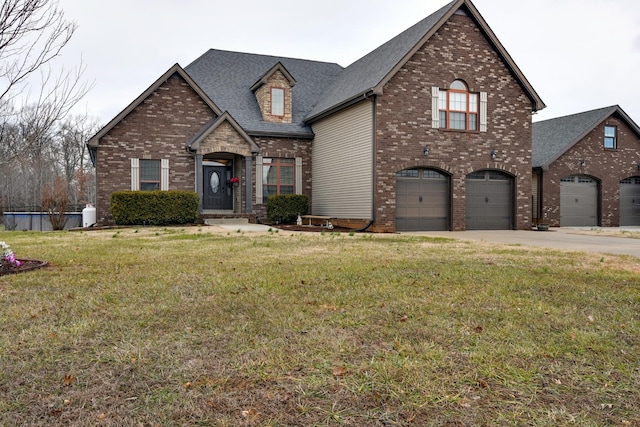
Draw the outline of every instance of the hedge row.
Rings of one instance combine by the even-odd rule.
[[[170,191],[120,191],[112,193],[111,197],[110,208],[115,223],[119,225],[160,225],[194,223],[199,219],[198,210],[199,198],[196,192],[172,190]]]
[[[304,215],[308,213],[309,205],[309,198],[305,195],[299,195],[287,194],[285,195],[271,195],[267,200],[267,217],[272,221],[279,223],[289,223],[295,221],[298,215]]]

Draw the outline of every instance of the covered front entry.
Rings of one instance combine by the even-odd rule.
[[[619,222],[619,226],[640,226],[640,177],[633,177],[625,179],[620,182],[620,192],[619,213],[620,217]]]
[[[445,231],[450,229],[450,178],[446,175],[431,169],[411,169],[398,172],[396,179],[396,231]]]
[[[470,230],[497,230],[512,229],[513,225],[514,200],[513,191],[513,179],[510,175],[497,171],[477,171],[466,176],[465,229]]]
[[[224,164],[216,162],[213,162],[203,165],[203,197],[202,201],[204,210],[233,210],[233,193],[234,189],[233,185],[230,181],[232,177],[233,168],[232,164]]]
[[[598,226],[598,218],[597,214],[598,210],[598,184],[596,180],[587,176],[581,175],[572,175],[561,179],[560,186],[560,225],[564,227],[569,226]]]

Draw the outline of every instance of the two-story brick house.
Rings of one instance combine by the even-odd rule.
[[[201,196],[201,212],[263,217],[269,195],[293,193],[310,195],[313,214],[333,217],[335,222],[380,231],[411,230],[528,229],[532,223],[532,114],[545,105],[470,0],[455,0],[344,69],[336,64],[289,58],[211,50],[186,67],[173,66],[89,141],[97,176],[97,211],[100,222],[110,222],[109,199],[114,190],[175,189],[195,190]],[[231,184],[236,176],[241,185]]]
[[[533,177],[534,223],[544,223],[554,226],[598,226],[611,227],[640,225],[640,128],[618,105],[607,107],[534,123],[533,130]]]

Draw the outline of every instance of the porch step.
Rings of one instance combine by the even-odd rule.
[[[249,224],[249,219],[247,218],[204,218],[204,224],[209,225],[234,225]]]

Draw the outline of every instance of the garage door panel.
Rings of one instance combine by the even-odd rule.
[[[396,230],[401,231],[425,231],[448,230],[450,222],[449,217],[449,202],[450,198],[449,191],[449,180],[446,176],[432,170],[422,170],[417,177],[398,177],[396,181]]]
[[[563,178],[560,184],[560,226],[597,226],[597,204],[598,186],[596,181],[588,177],[576,175]]]
[[[466,186],[466,230],[487,230],[512,229],[513,193],[512,189],[513,181],[509,176],[493,171],[473,173],[467,177]]]
[[[620,181],[620,226],[640,226],[640,177],[633,177]]]

